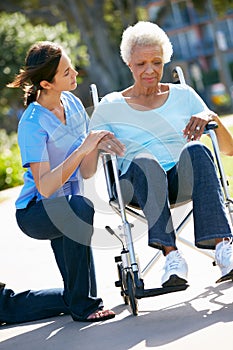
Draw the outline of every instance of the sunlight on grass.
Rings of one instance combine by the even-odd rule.
[[[226,156],[221,154],[221,158],[224,170],[225,176],[229,183],[229,188],[230,196],[233,197],[233,157]],[[213,149],[211,141],[209,137],[205,135],[204,135],[201,140],[203,143],[213,151]],[[228,128],[233,136],[233,126],[232,126]]]

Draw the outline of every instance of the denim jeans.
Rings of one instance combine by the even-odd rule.
[[[55,289],[47,289],[35,291],[29,290],[18,293],[14,293],[14,291],[3,287],[0,291],[0,324],[3,323],[11,324],[16,323],[28,322],[51,317],[57,316],[61,314],[68,314],[69,310],[64,302],[63,295],[64,290],[59,288]]]
[[[71,196],[67,197],[60,197],[53,199],[47,199],[36,202],[36,200],[31,201],[26,209],[17,209],[16,214],[16,219],[21,230],[27,235],[36,239],[49,239],[55,256],[56,261],[64,282],[64,303],[68,306],[70,313],[74,320],[85,318],[93,312],[103,307],[102,299],[97,297],[97,292],[94,263],[92,253],[92,249],[90,245],[93,232],[93,223],[94,209],[92,203],[87,199],[81,196]]]
[[[120,180],[124,199],[127,203],[132,202],[137,203],[141,207],[148,222],[149,238],[148,237],[149,245],[163,250],[163,246],[172,246],[176,247],[176,241],[175,232],[170,209],[170,203],[181,203],[192,199],[193,207],[194,233],[195,237],[195,245],[200,248],[215,249],[215,238],[232,237],[231,231],[225,210],[225,205],[220,182],[217,175],[216,169],[212,155],[209,149],[199,142],[189,142],[183,149],[180,155],[178,163],[169,171],[165,172],[156,159],[148,155],[137,156],[131,164],[126,174],[120,176]]]

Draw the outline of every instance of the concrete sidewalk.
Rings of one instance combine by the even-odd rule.
[[[133,316],[129,308],[123,304],[123,300],[118,289],[113,285],[117,275],[114,256],[120,254],[120,247],[111,236],[109,242],[109,248],[100,246],[110,238],[103,228],[107,224],[114,226],[120,223],[119,217],[109,211],[109,207],[98,207],[95,220],[96,231],[106,237],[96,241],[94,249],[99,289],[99,294],[104,300],[106,306],[114,309],[117,314],[115,319],[100,323],[92,324],[73,322],[69,316],[65,316],[29,323],[11,326],[3,326],[0,330],[0,349],[9,350],[70,349],[95,350],[110,349],[114,350],[139,349],[176,349],[183,350],[201,348],[209,348],[213,350],[218,350],[222,347],[226,350],[232,350],[231,336],[233,329],[233,282],[227,282],[216,286],[215,281],[219,276],[218,267],[213,267],[211,259],[181,244],[179,246],[183,252],[189,265],[189,281],[190,287],[185,291],[139,300],[139,316]],[[1,197],[8,198],[0,204],[2,233],[0,237],[1,255],[0,253],[1,280],[17,292],[27,289],[37,289],[53,287],[60,287],[62,283],[48,243],[34,240],[27,237],[19,231],[14,218],[14,201],[20,189],[15,189],[1,192]],[[147,247],[146,227],[140,227],[142,235],[136,235],[135,250],[139,253],[141,264],[145,263],[147,258],[152,255],[153,249]],[[162,257],[145,279],[146,288],[159,286],[164,261]],[[184,235],[192,237],[192,220],[185,229]],[[105,221],[102,219],[106,211]],[[138,223],[134,221],[135,227]]]
[[[0,350],[11,350],[76,350],[109,350],[138,350],[145,349],[180,350],[205,349],[218,350],[222,348],[226,350],[232,350],[231,336],[233,331],[233,282],[226,282],[219,285],[214,284],[220,275],[217,267],[212,267],[212,259],[180,243],[177,244],[184,254],[189,266],[189,288],[185,291],[139,300],[139,316],[133,316],[128,306],[124,305],[119,289],[113,285],[118,276],[113,256],[120,254],[121,247],[118,241],[106,232],[105,225],[109,225],[119,232],[120,218],[112,212],[107,203],[105,186],[101,172],[86,183],[87,195],[95,199],[94,203],[96,208],[95,223],[95,233],[93,242],[96,265],[99,295],[103,298],[106,308],[113,308],[117,315],[115,319],[95,324],[73,322],[70,316],[65,316],[17,325],[0,327]],[[63,286],[49,243],[28,238],[18,228],[14,217],[15,210],[14,203],[21,188],[15,188],[10,190],[0,192],[0,216],[1,220],[0,251],[0,280],[16,292],[28,289],[39,289]],[[135,249],[139,256],[142,268],[155,251],[147,246],[147,227],[134,219],[128,218],[134,225],[133,234],[135,241]],[[146,288],[159,287],[164,258],[162,257],[144,279]],[[186,226],[182,235],[193,241],[193,227],[191,218],[190,223]],[[174,219],[179,219],[181,212],[177,211]]]

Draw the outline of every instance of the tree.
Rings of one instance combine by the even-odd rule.
[[[6,88],[6,84],[13,80],[15,75],[23,65],[26,53],[30,46],[36,41],[45,40],[56,41],[63,45],[75,65],[85,66],[88,61],[86,47],[80,44],[80,36],[78,32],[72,34],[68,32],[66,24],[61,22],[52,27],[42,24],[33,26],[24,15],[17,13],[12,14],[0,13],[0,47],[1,45],[0,57],[0,125],[9,131],[16,128],[17,122],[17,118],[16,117],[23,107],[22,99],[23,97],[21,89],[12,89]]]
[[[150,1],[136,0],[88,0],[84,1],[80,0],[53,0],[51,3],[46,0],[10,0],[0,3],[0,11],[14,12],[19,11],[27,16],[33,24],[37,24],[46,23],[53,26],[62,21],[66,23],[70,33],[76,32],[78,27],[80,33],[82,42],[86,45],[89,57],[89,65],[82,71],[86,72],[85,86],[85,95],[90,83],[97,83],[100,95],[104,94],[115,89],[121,89],[128,85],[131,79],[131,75],[128,69],[122,61],[119,54],[119,45],[122,31],[129,25],[134,23],[138,20],[147,19],[147,13],[145,7]],[[231,6],[232,0],[212,0],[216,7],[220,6],[223,11]],[[160,12],[159,19],[166,15],[171,0],[165,0]],[[203,8],[203,0],[193,0],[196,6]],[[80,66],[81,70],[84,67]]]
[[[74,32],[78,29],[80,30],[82,42],[87,46],[89,56],[90,64],[85,68],[90,82],[97,83],[101,94],[103,94],[113,89],[122,87],[128,84],[130,76],[119,55],[119,47],[120,37],[123,29],[129,25],[134,23],[141,18],[145,18],[145,12],[140,6],[142,1],[138,0],[88,0],[84,1],[78,0],[55,0],[48,4],[48,0],[33,0],[29,2],[26,0],[10,0],[5,3],[0,3],[0,11],[4,10],[8,12],[19,11],[28,16],[32,22],[36,24],[44,22],[53,25],[61,21],[66,22],[70,32]]]

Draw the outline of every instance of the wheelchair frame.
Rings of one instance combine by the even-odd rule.
[[[139,269],[139,260],[135,253],[131,229],[132,227],[127,218],[128,214],[146,223],[146,218],[138,210],[131,205],[125,205],[122,194],[119,178],[117,162],[117,157],[108,153],[102,152],[102,159],[105,176],[110,207],[121,217],[122,223],[119,227],[123,233],[120,236],[114,232],[110,226],[105,227],[108,232],[120,240],[122,246],[121,255],[114,257],[117,264],[118,279],[115,283],[115,287],[120,287],[121,291],[121,295],[126,305],[130,305],[131,310],[134,316],[138,314],[138,299],[160,295],[178,291],[187,290],[188,284],[178,286],[154,288],[145,290],[143,278],[150,269],[157,261],[161,257],[162,253],[159,249],[152,258],[140,272]],[[231,222],[233,226],[233,201],[230,197],[228,189],[228,183],[225,176],[220,154],[217,138],[214,130],[218,125],[212,122],[207,125],[206,131],[210,136],[212,143],[225,199],[225,204],[228,209]],[[184,227],[190,220],[193,210],[191,207],[185,217],[175,229],[177,240],[194,249],[197,249],[193,243],[184,238],[180,237],[180,233]],[[181,68],[178,65],[173,71],[173,77],[178,83],[185,84],[184,76]],[[90,88],[94,105],[95,108],[99,102],[98,92],[95,84],[91,84]],[[214,252],[202,249],[197,250],[214,259]],[[114,181],[116,186],[117,200],[115,199],[112,187]],[[185,203],[180,203],[180,205],[185,205]]]

